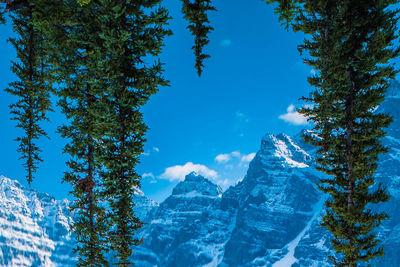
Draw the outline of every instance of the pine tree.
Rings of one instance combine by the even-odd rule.
[[[104,133],[101,141],[103,152],[101,153],[103,157],[102,162],[105,168],[101,175],[105,186],[104,197],[108,202],[110,207],[108,215],[111,229],[109,233],[112,250],[116,252],[117,266],[127,266],[134,265],[131,258],[133,247],[142,241],[135,237],[135,231],[141,227],[142,223],[135,215],[133,210],[134,206],[133,198],[136,188],[140,187],[140,178],[135,169],[139,161],[139,157],[143,151],[144,137],[147,128],[143,121],[141,108],[148,100],[151,95],[157,92],[159,86],[165,86],[169,84],[162,76],[163,70],[163,64],[157,60],[153,65],[145,64],[145,58],[156,58],[160,53],[163,46],[164,38],[172,32],[164,28],[168,24],[169,16],[167,10],[159,6],[160,0],[143,2],[107,0],[96,1],[97,18],[100,22],[101,28],[98,34],[101,38],[97,52],[103,60],[96,67],[98,74],[105,81],[107,92],[100,100],[103,117],[102,123]]]
[[[32,22],[32,15],[34,11],[33,5],[28,6],[20,8],[13,13],[12,18],[14,31],[19,36],[9,40],[16,49],[19,62],[13,62],[11,68],[18,78],[18,80],[10,84],[6,91],[19,98],[15,104],[10,105],[11,112],[14,116],[13,119],[18,121],[17,127],[23,129],[24,135],[15,140],[20,142],[18,150],[22,155],[21,157],[24,161],[24,166],[27,172],[26,177],[29,184],[32,182],[34,174],[38,167],[38,163],[42,161],[40,154],[41,150],[34,141],[42,137],[48,137],[40,124],[44,121],[48,120],[45,113],[51,110],[50,96],[51,88],[51,80],[48,79],[46,62],[46,58],[43,48],[43,41],[42,34],[34,26]]]
[[[376,229],[385,218],[389,217],[384,213],[374,212],[371,205],[387,201],[389,196],[384,187],[374,180],[373,175],[377,167],[378,155],[387,151],[380,141],[385,135],[384,129],[390,124],[391,119],[388,115],[375,112],[376,107],[383,101],[386,90],[397,72],[389,61],[398,56],[400,50],[392,48],[396,37],[397,10],[393,10],[388,7],[398,1],[294,1],[290,4],[285,1],[270,1],[280,3],[276,13],[281,14],[281,20],[292,23],[295,31],[301,31],[311,36],[299,48],[300,53],[307,52],[309,57],[305,59],[305,63],[313,67],[318,73],[308,78],[309,84],[316,88],[306,99],[311,105],[299,111],[315,123],[311,134],[305,135],[305,140],[318,147],[317,169],[327,174],[329,178],[320,179],[319,188],[331,196],[326,203],[327,212],[323,219],[322,225],[333,234],[332,244],[337,254],[329,257],[336,266],[355,266],[362,262],[367,262],[374,257],[384,255],[376,235]]]
[[[208,16],[208,11],[216,11],[215,7],[211,6],[211,0],[197,0],[193,1],[189,0],[182,0],[182,13],[184,14],[184,18],[190,23],[187,27],[195,38],[195,43],[192,48],[194,52],[196,60],[195,67],[199,76],[201,76],[204,67],[203,63],[204,59],[210,58],[210,55],[204,54],[203,50],[205,46],[209,43],[208,34],[215,29],[210,26]]]
[[[35,15],[35,26],[43,30],[46,41],[46,51],[51,68],[52,78],[57,81],[58,85],[56,92],[62,112],[66,116],[68,123],[58,128],[60,134],[69,141],[63,151],[71,156],[66,165],[70,168],[65,174],[63,181],[69,182],[73,187],[74,200],[71,205],[71,209],[74,213],[74,221],[72,227],[77,242],[74,251],[78,253],[78,266],[108,266],[107,255],[109,244],[107,237],[108,226],[106,212],[107,205],[102,199],[103,185],[99,175],[103,167],[99,159],[102,145],[98,142],[102,135],[101,123],[99,123],[98,108],[98,98],[105,92],[105,86],[99,83],[99,78],[95,76],[94,67],[98,59],[93,51],[97,50],[98,26],[95,22],[95,14],[90,6],[81,6],[76,0],[54,1],[41,0],[37,2],[37,11]],[[60,15],[57,19],[53,15],[56,11]]]

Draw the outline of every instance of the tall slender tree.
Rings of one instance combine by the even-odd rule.
[[[337,254],[329,257],[336,266],[355,266],[362,262],[367,262],[374,257],[384,255],[376,235],[376,229],[384,219],[388,217],[385,213],[374,212],[370,204],[375,204],[389,200],[389,196],[382,185],[377,185],[373,177],[377,164],[379,154],[386,152],[386,148],[381,144],[380,139],[385,136],[384,130],[392,120],[388,115],[375,112],[376,107],[383,101],[385,92],[397,72],[389,61],[399,55],[399,49],[393,47],[396,38],[397,11],[389,7],[399,1],[354,1],[308,0],[304,1],[270,1],[279,3],[277,11],[283,21],[292,23],[294,30],[303,32],[310,35],[299,48],[300,52],[306,52],[309,56],[304,62],[316,69],[316,74],[308,78],[309,84],[316,88],[308,97],[302,98],[312,105],[299,111],[315,123],[312,135],[306,135],[305,140],[318,147],[317,169],[327,174],[329,178],[320,179],[319,188],[331,196],[326,203],[327,212],[323,219],[322,225],[333,234],[332,244]]]
[[[60,100],[59,105],[69,122],[59,128],[60,135],[70,141],[63,150],[72,157],[67,163],[69,170],[65,175],[63,180],[70,183],[74,189],[71,193],[76,198],[71,207],[74,212],[74,221],[72,228],[75,234],[77,243],[75,250],[78,254],[78,266],[108,266],[107,255],[109,244],[107,237],[108,226],[106,214],[106,205],[102,198],[103,186],[99,174],[103,168],[100,158],[102,150],[99,140],[102,136],[101,124],[99,120],[98,99],[105,91],[105,86],[101,83],[96,75],[95,66],[98,58],[94,52],[97,48],[99,24],[95,20],[96,14],[91,6],[81,5],[74,0],[70,1],[56,1],[57,10],[65,16],[56,20],[52,17],[46,17],[54,7],[43,2],[38,17],[37,25],[41,28],[48,28],[45,32],[47,43],[46,50],[52,64],[52,72],[59,84],[56,92]]]
[[[22,154],[23,164],[27,172],[26,177],[29,184],[32,182],[35,173],[38,167],[38,163],[42,160],[40,156],[41,151],[35,141],[42,137],[47,137],[46,133],[41,126],[41,122],[48,120],[46,113],[51,110],[50,96],[51,88],[51,81],[47,74],[46,56],[43,49],[43,40],[42,35],[34,26],[32,22],[32,18],[34,10],[34,5],[29,4],[20,8],[13,13],[12,18],[14,31],[17,33],[17,37],[9,40],[16,49],[18,61],[12,63],[12,70],[16,75],[18,80],[10,84],[6,91],[17,97],[17,103],[10,105],[11,112],[14,116],[13,119],[18,121],[17,127],[23,129],[24,135],[16,139],[19,143],[18,151]]]
[[[151,95],[157,92],[159,86],[165,86],[169,83],[162,77],[163,71],[163,64],[157,60],[151,66],[145,62],[145,58],[155,58],[159,55],[164,44],[164,38],[171,33],[166,27],[170,18],[166,9],[159,6],[161,0],[156,0],[144,2],[130,1],[103,0],[96,3],[97,17],[101,26],[99,35],[102,39],[97,50],[102,59],[97,66],[98,76],[104,79],[107,91],[100,100],[102,108],[104,132],[101,142],[103,150],[102,157],[102,163],[106,169],[102,173],[102,178],[104,182],[104,197],[108,201],[110,209],[108,214],[111,229],[109,233],[112,248],[116,253],[117,262],[115,264],[119,266],[129,266],[133,264],[131,257],[134,245],[138,245],[141,241],[135,237],[135,231],[143,225],[133,212],[134,205],[133,198],[136,188],[140,187],[140,177],[135,169],[139,161],[139,157],[143,151],[147,127],[144,123],[141,108],[148,100]]]

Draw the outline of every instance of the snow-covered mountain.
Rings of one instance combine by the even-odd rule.
[[[19,182],[0,176],[0,266],[70,266],[74,264],[75,259],[71,257],[72,251],[73,241],[69,232],[69,225],[72,220],[68,210],[68,200],[59,201],[48,195],[24,188]]]
[[[76,266],[76,259],[73,254],[74,240],[73,234],[70,233],[70,226],[73,220],[73,216],[69,210],[69,200],[57,200],[47,194],[25,188],[17,181],[0,175],[0,266],[16,267],[25,266],[42,266],[46,267],[57,266]],[[139,216],[146,217],[148,212],[158,204],[144,196],[139,189],[135,197],[136,211]]]
[[[199,175],[192,173],[176,186],[170,196],[160,204],[155,203],[139,192],[136,196],[136,210],[141,218],[146,224],[138,234],[144,238],[144,243],[135,249],[134,260],[138,266],[172,266],[176,267],[201,266],[332,266],[327,260],[326,254],[331,253],[329,233],[318,225],[324,212],[323,203],[326,197],[317,190],[314,184],[322,174],[317,172],[313,166],[314,148],[305,144],[299,136],[292,137],[282,134],[275,136],[267,133],[262,139],[260,149],[250,164],[247,174],[242,181],[223,192],[219,186]],[[68,213],[68,201],[58,201],[47,195],[23,188],[19,183],[4,177],[0,177],[0,266],[74,266],[74,259],[72,255],[73,236],[68,233],[69,225],[73,217]],[[390,149],[389,153],[382,156],[376,175],[377,180],[387,185],[392,197],[389,202],[379,205],[379,209],[388,213],[392,217],[385,221],[378,231],[385,247],[385,256],[372,262],[372,266],[400,266],[400,127],[400,83],[394,82],[384,103],[379,107],[380,111],[387,112],[394,116],[394,121],[387,131],[388,135],[383,141]]]

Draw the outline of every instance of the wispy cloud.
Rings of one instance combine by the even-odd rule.
[[[152,179],[149,181],[151,184],[157,183],[157,180],[155,179],[155,175],[151,172],[147,173],[143,173],[142,176],[143,179],[148,178]]]
[[[231,157],[230,154],[220,154],[215,157],[215,161],[217,161],[219,163],[224,163],[230,161]]]
[[[226,40],[222,40],[220,43],[221,46],[226,48],[231,46],[232,42],[230,39],[224,39]]]
[[[289,105],[287,109],[287,113],[285,114],[280,115],[279,118],[280,119],[284,120],[284,121],[294,125],[307,125],[308,123],[307,118],[301,114],[296,111],[295,106],[291,104],[292,105]]]
[[[234,151],[230,153],[228,153],[220,154],[215,157],[215,161],[217,161],[219,163],[225,163],[230,161],[234,157],[239,158],[241,155],[242,154],[238,151]]]
[[[140,155],[145,156],[150,156],[153,152],[157,152],[156,153],[160,152],[160,149],[158,147],[154,146],[153,145],[152,149],[148,149]]]
[[[142,178],[150,177],[151,178],[155,178],[154,174],[151,172],[149,173],[144,173],[142,174]]]
[[[251,154],[243,155],[241,158],[241,162],[242,162],[246,163],[251,161],[255,157],[256,153],[249,153]]]
[[[230,153],[233,157],[240,157],[241,155],[242,154],[238,151],[234,151]]]
[[[184,180],[185,176],[193,171],[205,177],[210,179],[214,179],[218,178],[218,173],[204,165],[198,164],[194,164],[191,162],[187,162],[186,164],[182,165],[177,165],[166,168],[164,172],[159,177],[159,178],[166,179],[172,181],[176,181],[176,180],[180,181]]]

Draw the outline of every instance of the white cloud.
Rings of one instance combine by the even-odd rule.
[[[230,161],[231,157],[230,158],[230,154],[220,154],[215,157],[215,161],[217,161],[219,163],[224,163]]]
[[[238,151],[234,151],[230,153],[232,154],[231,155],[234,157],[240,157],[241,153]]]
[[[153,150],[156,152],[160,152],[160,149],[157,147],[153,147]]]
[[[149,177],[154,179],[155,178],[154,174],[150,172],[151,173],[144,173],[142,174],[142,178],[144,178]]]
[[[284,121],[294,125],[307,125],[308,123],[307,118],[295,110],[295,106],[291,104],[287,109],[287,113],[285,114],[280,115],[279,118],[280,119],[284,120]]]
[[[149,156],[151,154],[147,152],[143,152],[141,155],[145,156]]]
[[[218,173],[215,171],[208,168],[207,166],[199,164],[194,164],[191,162],[189,162],[184,165],[178,165],[169,167],[165,169],[164,173],[162,173],[159,177],[159,178],[166,179],[172,181],[178,180],[180,181],[184,180],[185,176],[191,172],[195,172],[207,178],[211,179],[215,179],[218,177]]]
[[[232,43],[233,42],[229,39],[224,39],[226,40],[222,40],[220,43],[221,46],[227,48],[225,47],[230,47]]]
[[[250,162],[255,157],[256,153],[251,153],[247,155],[243,155],[241,159],[241,162]]]

